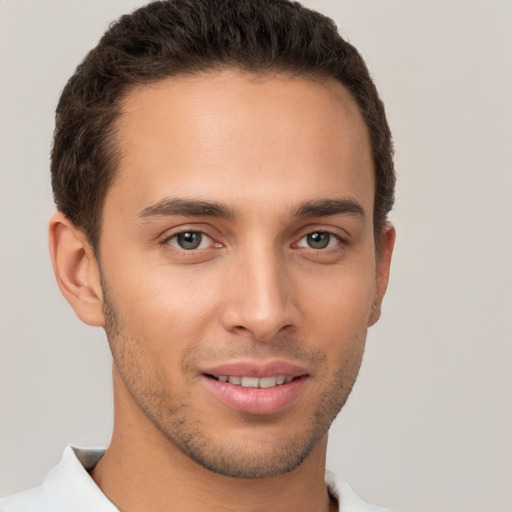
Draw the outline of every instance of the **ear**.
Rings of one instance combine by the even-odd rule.
[[[390,266],[396,235],[394,227],[388,224],[383,229],[380,236],[380,246],[376,261],[376,289],[374,301],[370,317],[369,326],[373,325],[380,319],[382,302],[386,291],[389,278]]]
[[[85,323],[92,326],[104,326],[103,301],[99,267],[93,251],[84,233],[70,222],[62,213],[58,212],[52,216],[49,225],[49,247],[53,268],[58,285],[62,293],[80,319]]]

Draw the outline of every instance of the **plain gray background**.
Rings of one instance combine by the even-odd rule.
[[[365,499],[404,512],[512,512],[512,262],[512,3],[508,0],[309,0],[307,4],[335,18],[342,32],[363,52],[385,102],[394,136],[399,183],[396,208],[391,218],[399,231],[390,285],[381,323],[371,328],[363,368],[351,398],[332,429],[327,465],[344,476]],[[54,111],[60,90],[84,54],[94,45],[112,19],[142,3],[134,0],[0,0],[0,280],[0,496],[37,484],[59,458],[66,442],[84,446],[107,445],[112,425],[109,351],[102,331],[82,325],[57,290],[47,253],[46,225],[53,208],[49,182],[48,159]]]

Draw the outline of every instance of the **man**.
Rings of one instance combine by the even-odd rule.
[[[58,211],[50,221],[50,251],[59,288],[84,323],[105,328],[113,356],[115,419],[111,444],[105,452],[66,449],[62,460],[40,487],[0,501],[0,510],[98,510],[375,511],[384,509],[363,503],[344,482],[324,472],[328,428],[347,399],[359,370],[368,326],[377,322],[388,279],[395,230],[386,221],[393,202],[394,178],[391,139],[382,104],[358,51],[340,38],[331,20],[285,0],[172,0],[152,3],[113,24],[69,80],[58,104],[52,162],[52,183]]]

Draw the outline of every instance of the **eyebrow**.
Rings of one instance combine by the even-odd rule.
[[[365,212],[363,208],[356,200],[348,198],[343,198],[339,199],[326,199],[307,201],[301,204],[294,212],[294,216],[299,217],[324,217],[341,214],[358,216],[364,219],[365,217]]]
[[[153,205],[146,207],[139,213],[138,217],[143,220],[153,217],[172,216],[187,216],[198,217],[202,216],[223,218],[232,220],[237,216],[235,211],[226,204],[217,202],[198,200],[190,200],[178,198],[164,198]],[[325,199],[305,201],[298,206],[291,214],[296,217],[324,217],[343,214],[346,215],[355,215],[365,219],[365,212],[361,205],[353,199],[343,198],[339,199]]]
[[[198,200],[191,200],[176,198],[165,198],[160,201],[142,210],[138,216],[141,219],[147,219],[151,217],[168,216],[202,216],[217,217],[231,219],[235,218],[235,213],[231,208],[224,204],[215,202]]]

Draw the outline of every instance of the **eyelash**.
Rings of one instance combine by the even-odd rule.
[[[191,230],[183,230],[173,234],[167,237],[161,241],[161,245],[168,246],[170,245],[176,249],[186,253],[193,253],[198,250],[207,249],[205,248],[199,248],[201,247],[190,249],[186,249],[175,244],[171,244],[171,240],[175,239],[181,235],[191,234],[196,235],[201,235],[201,237],[206,237],[217,246],[221,246],[221,244],[217,243],[213,238],[204,232],[200,230],[195,230],[189,229]],[[200,244],[204,241],[201,239]]]
[[[317,234],[326,235],[330,237],[328,244],[332,243],[332,239],[336,239],[336,245],[332,247],[317,248],[309,247],[304,248],[315,251],[324,252],[330,250],[336,250],[341,245],[345,243],[345,240],[338,234],[333,232],[326,229],[319,229],[317,230],[310,231],[301,236],[297,243],[300,243],[301,241],[309,236]]]
[[[301,247],[304,249],[319,252],[325,252],[338,249],[342,245],[347,242],[338,234],[325,229],[319,229],[310,231],[302,235],[292,246],[301,244],[300,243],[305,239],[310,236],[318,234],[323,235],[327,235],[330,237],[326,247],[315,248],[313,247]],[[201,237],[207,237],[210,241],[212,243],[218,247],[222,247],[222,244],[216,242],[211,236],[200,230],[191,230],[183,230],[173,234],[163,239],[160,243],[164,246],[171,246],[175,249],[187,253],[192,254],[197,251],[207,249],[212,247],[201,248],[201,247],[187,249],[179,246],[178,244],[172,244],[171,241],[181,235],[191,234],[196,235],[201,235]],[[329,246],[334,238],[337,243],[332,247]],[[201,238],[199,245],[200,245],[204,242]]]

